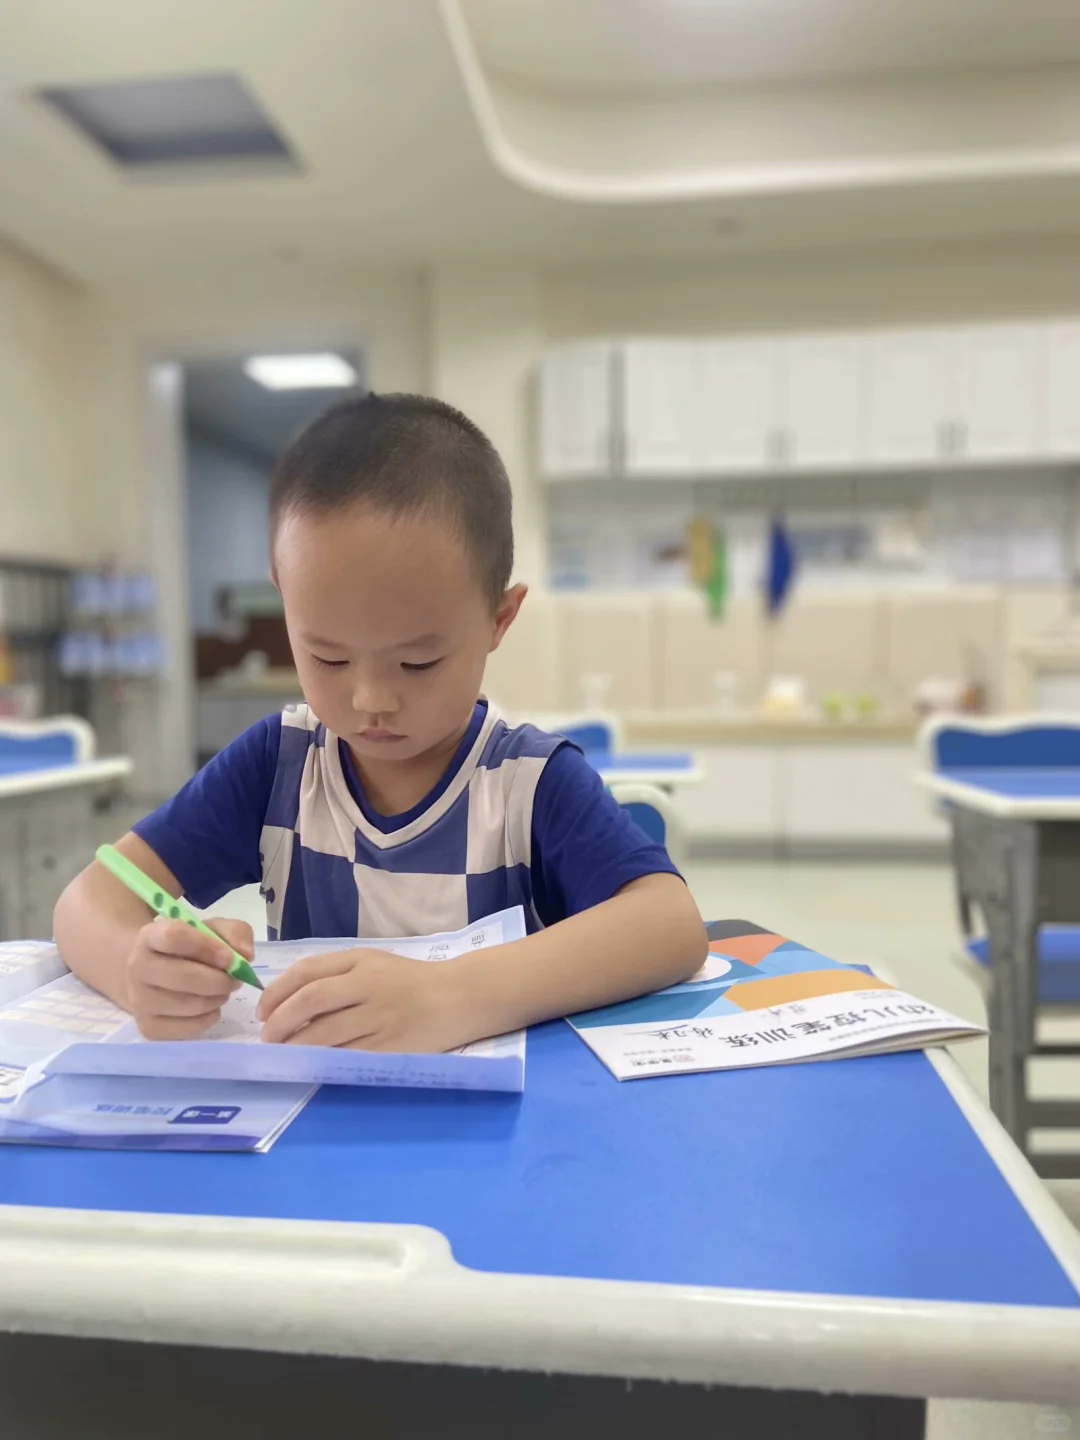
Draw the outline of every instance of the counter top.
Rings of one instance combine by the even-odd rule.
[[[660,746],[677,749],[704,744],[760,745],[781,744],[913,744],[918,728],[915,720],[872,718],[865,720],[827,720],[819,718],[766,720],[752,713],[729,715],[706,709],[696,710],[637,710],[621,712],[626,746]],[[302,698],[296,674],[283,669],[238,681],[204,681],[199,684],[199,696],[227,699],[279,699],[284,703]]]
[[[807,719],[803,720],[767,720],[754,716],[726,716],[708,711],[626,712],[623,718],[626,743],[630,745],[664,745],[678,747],[697,745],[913,744],[918,730],[914,721],[870,719],[864,721]]]

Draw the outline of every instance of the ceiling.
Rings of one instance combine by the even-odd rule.
[[[507,77],[561,89],[579,89],[595,93],[712,84],[739,84],[863,76],[918,70],[954,70],[1080,62],[1080,5],[1074,0],[512,0],[461,0],[484,65]]]
[[[853,192],[907,191],[909,204],[931,223],[950,191],[973,197],[981,185],[1020,186],[1033,180],[1055,180],[1072,195],[1072,226],[1080,222],[1080,8],[1060,0],[703,0],[579,0],[522,0],[512,14],[486,0],[439,0],[473,110],[493,163],[508,179],[543,196],[577,204],[650,206],[713,201],[750,205],[764,197],[829,195],[840,213]],[[1001,222],[1017,212],[1016,195],[1001,211]]]
[[[862,122],[860,105],[829,112],[830,161],[809,180],[786,154],[808,144],[804,110],[775,105],[767,85],[815,83],[811,105],[829,108],[833,93],[824,77],[878,75],[882,70],[977,75],[990,86],[988,67],[1057,61],[1062,94],[1073,84],[1065,61],[1080,64],[1080,3],[1077,0],[0,0],[0,233],[77,277],[97,284],[166,277],[216,278],[231,267],[287,262],[316,271],[330,266],[415,266],[455,260],[530,257],[540,261],[758,252],[943,238],[1080,234],[1080,156],[1042,149],[1043,164],[968,166],[927,178],[922,172],[846,171],[845,143],[927,129],[917,95],[908,105]],[[173,165],[150,174],[127,174],[39,97],[48,88],[166,77],[237,74],[284,138],[299,165],[295,174],[247,161],[223,166]],[[669,140],[664,96],[705,104],[670,131],[701,147],[715,137],[727,150],[685,180],[683,140]],[[1039,126],[1072,126],[1072,109],[1044,99],[996,123],[1041,145]],[[498,117],[506,134],[493,137],[484,123],[484,81],[511,104]],[[453,29],[454,14],[467,26],[474,55],[472,79]],[[730,159],[744,151],[752,157],[752,176]],[[515,168],[500,143],[533,163]]]
[[[244,372],[242,358],[192,362],[184,365],[184,404],[186,420],[192,429],[240,450],[256,460],[272,465],[286,445],[326,407],[346,397],[349,392],[339,388],[272,391],[257,383]],[[348,353],[345,357],[357,366],[359,358]]]

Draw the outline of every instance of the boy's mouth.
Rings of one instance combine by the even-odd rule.
[[[387,744],[398,742],[406,738],[405,736],[385,730],[376,728],[371,728],[359,732],[359,738],[368,743]]]

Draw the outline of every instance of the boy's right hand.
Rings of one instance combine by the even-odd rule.
[[[230,950],[182,921],[152,921],[141,928],[127,963],[126,983],[129,1007],[144,1038],[155,1040],[192,1039],[212,1027],[220,1017],[222,1004],[240,984],[226,973],[232,958]],[[250,962],[255,954],[253,930],[246,922],[226,919],[206,922]]]

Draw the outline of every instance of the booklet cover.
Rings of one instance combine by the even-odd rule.
[[[917,1048],[985,1033],[984,1029],[899,990],[858,967],[843,966],[784,937],[744,921],[722,921],[708,926],[709,952],[703,969],[690,981],[639,999],[572,1016],[569,1023],[619,1081],[681,1072],[707,1071],[873,1054]]]

